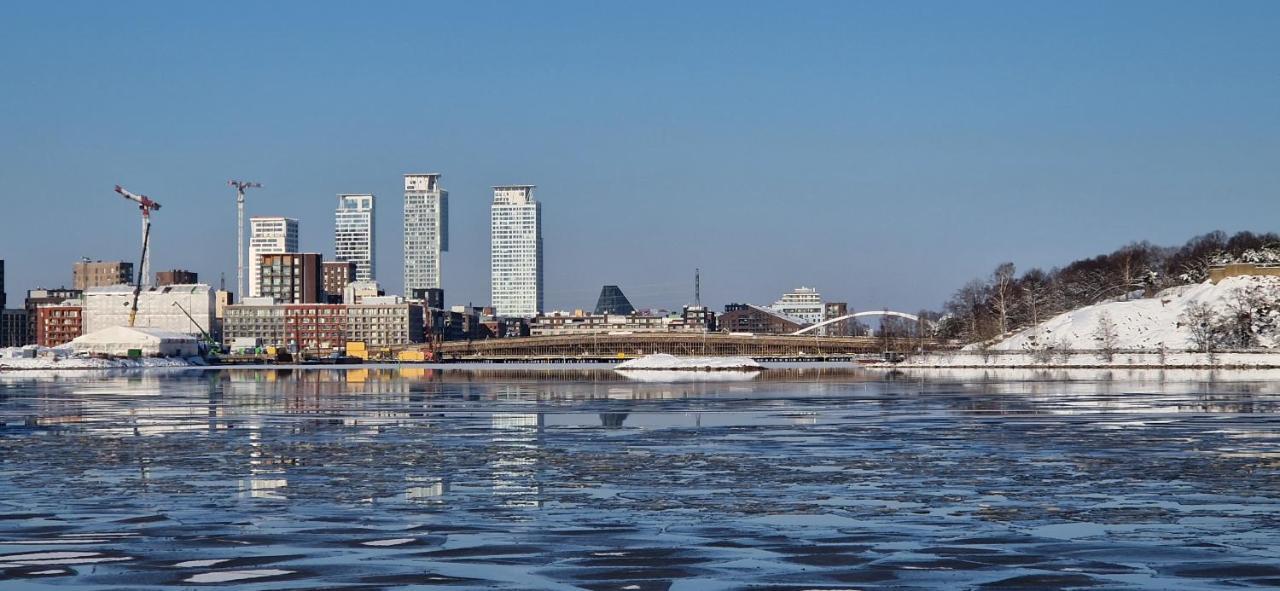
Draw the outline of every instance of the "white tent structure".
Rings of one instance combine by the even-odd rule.
[[[198,341],[190,335],[153,329],[114,326],[81,336],[71,341],[70,346],[77,354],[96,354],[116,356],[127,356],[130,350],[140,350],[143,356],[190,357],[199,355]]]

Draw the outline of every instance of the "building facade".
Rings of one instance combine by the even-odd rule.
[[[227,308],[223,331],[223,342],[229,345],[239,339],[257,339],[262,345],[285,347],[290,351],[326,354],[344,346],[347,341],[360,341],[371,347],[402,345],[425,341],[423,308],[419,305],[392,301],[358,305],[336,304],[261,304],[253,303],[232,305]]]
[[[248,255],[249,294],[240,294],[241,297],[260,297],[260,273],[258,269],[262,255],[298,251],[298,223],[296,219],[281,217],[252,217],[250,221],[250,241]]]
[[[543,307],[543,253],[542,248],[540,204],[534,199],[534,185],[494,186],[494,196],[491,211],[491,302],[500,316],[532,317],[540,313]]]
[[[703,306],[686,306],[680,314],[649,314],[634,312],[627,314],[586,314],[579,311],[572,313],[555,313],[538,315],[528,321],[528,335],[535,336],[645,333],[688,332],[706,332],[715,330],[716,315]]]
[[[7,306],[7,297],[5,279],[4,273],[5,261],[0,258],[0,313],[1,315]],[[6,342],[5,329],[3,322],[0,322],[0,347]]]
[[[344,291],[349,284],[355,281],[355,263],[348,261],[326,261],[322,262],[323,270],[323,286],[326,297],[326,303],[344,303],[343,298]]]
[[[771,308],[749,304],[732,303],[725,306],[725,311],[717,318],[717,326],[720,331],[738,333],[765,334],[785,334],[797,331],[809,324],[803,320],[783,314]]]
[[[356,279],[362,281],[372,281],[376,279],[376,240],[374,206],[375,200],[373,194],[339,194],[338,199],[338,206],[335,212],[335,232],[334,236],[335,260],[353,262],[356,267]]]
[[[438,289],[442,287],[442,268],[441,254],[448,251],[448,192],[439,187],[440,174],[436,173],[404,175],[404,294],[412,294],[417,289]]]
[[[27,323],[25,330],[21,331],[23,335],[21,345],[34,344],[37,332],[37,308],[42,305],[60,304],[69,300],[80,300],[84,294],[82,290],[61,287],[54,289],[38,288],[27,291],[27,296],[24,302],[24,317]]]
[[[192,285],[154,286],[145,288],[139,293],[137,314],[134,326],[138,328],[146,328],[197,336],[213,329],[216,308],[214,290],[208,285],[196,284]],[[127,286],[115,286],[90,289],[84,292],[83,299],[84,303],[83,324],[85,334],[90,334],[109,327],[128,326],[133,294],[133,289]]]
[[[323,276],[322,256],[317,253],[292,253],[262,254],[258,266],[261,297],[271,297],[278,303],[326,303]]]
[[[808,324],[814,324],[820,322],[824,319],[824,308],[821,296],[816,289],[803,286],[785,294],[770,307],[776,312],[799,319]]]
[[[15,347],[31,344],[31,339],[29,338],[30,330],[27,312],[25,309],[2,309],[0,313],[0,334],[3,338],[0,342],[0,346],[9,347]]]
[[[187,284],[195,284],[199,282],[197,273],[191,271],[180,269],[174,269],[172,270],[156,272],[155,286],[161,286]]]
[[[90,261],[86,259],[73,264],[73,289],[84,290],[92,288],[119,285],[129,285],[134,282],[133,273],[133,264],[129,262],[115,261]],[[142,278],[143,282],[149,278]]]
[[[37,319],[35,341],[37,345],[44,347],[55,347],[69,342],[83,334],[83,308],[81,304],[71,301],[60,304],[52,304],[37,306],[36,311]]]

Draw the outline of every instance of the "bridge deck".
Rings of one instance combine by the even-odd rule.
[[[913,339],[886,339],[874,337],[842,337],[775,335],[739,335],[720,333],[639,333],[623,335],[564,335],[443,342],[434,347],[443,358],[538,358],[573,357],[594,358],[644,355],[658,353],[681,355],[730,355],[754,357],[799,357],[808,356],[825,357],[854,355],[937,347],[935,343]],[[411,348],[430,349],[427,345]]]

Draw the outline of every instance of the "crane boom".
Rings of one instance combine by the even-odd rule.
[[[134,284],[134,288],[129,320],[130,328],[135,325],[139,295],[143,284],[149,276],[149,263],[148,252],[150,229],[150,212],[161,208],[160,204],[143,195],[137,195],[116,184],[114,190],[123,197],[138,204],[142,214],[142,248],[137,279]]]
[[[141,208],[146,216],[150,210],[157,210],[161,209],[161,205],[144,195],[137,195],[118,185],[115,185],[115,192],[126,198],[139,204],[140,210]]]

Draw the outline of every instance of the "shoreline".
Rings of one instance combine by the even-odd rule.
[[[1219,353],[1130,351],[1113,353],[1111,361],[1102,360],[1097,351],[1081,351],[1042,356],[1030,353],[999,351],[977,352],[961,352],[925,354],[911,357],[899,363],[878,363],[867,365],[879,369],[906,369],[910,368],[931,369],[963,368],[968,369],[1174,369],[1215,370],[1251,369],[1280,369],[1280,353],[1266,352],[1223,352]]]

